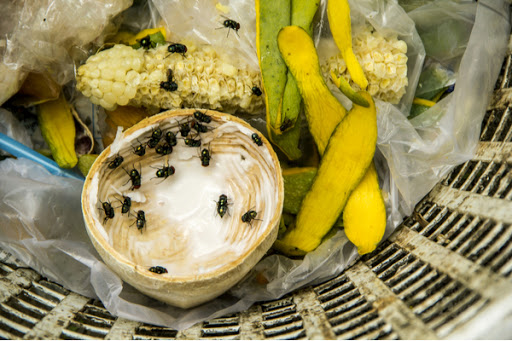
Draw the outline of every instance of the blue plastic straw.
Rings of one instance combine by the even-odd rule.
[[[75,173],[71,171],[60,168],[57,163],[50,159],[31,149],[19,142],[13,139],[2,133],[0,133],[0,149],[1,149],[19,158],[26,158],[40,164],[46,168],[49,172],[55,175],[67,177],[76,179],[84,181],[84,177]]]

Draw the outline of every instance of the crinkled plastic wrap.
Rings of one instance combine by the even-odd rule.
[[[88,239],[82,221],[80,207],[81,183],[75,180],[52,176],[40,167],[21,159],[0,162],[0,225],[2,246],[12,252],[42,274],[76,292],[101,299],[109,311],[118,316],[139,321],[181,329],[201,321],[246,309],[256,301],[275,299],[298,288],[320,282],[336,275],[357,259],[357,252],[341,230],[317,249],[306,255],[303,260],[295,260],[279,255],[272,255],[265,258],[237,285],[221,297],[195,308],[183,310],[160,303],[141,294],[123,282],[101,262]],[[414,206],[453,166],[470,158],[478,142],[480,125],[503,59],[505,55],[510,30],[507,1],[480,0],[476,10],[475,23],[459,67],[455,91],[425,113],[410,122],[406,118],[423,61],[424,54],[412,21],[395,1],[363,0],[350,0],[355,25],[359,25],[365,17],[379,32],[395,32],[408,43],[410,88],[400,105],[393,105],[377,101],[379,138],[375,159],[386,203],[388,216],[387,236],[400,224],[404,215],[411,213]],[[230,12],[224,13],[215,6],[215,2],[198,0],[185,2],[153,0],[153,5],[172,31],[171,40],[190,39],[236,51],[238,43],[240,62],[257,68],[254,34],[255,13],[252,2],[232,1],[222,2]],[[325,3],[322,4],[315,35],[317,41],[329,35],[325,12]],[[222,15],[241,23],[238,34],[221,27]]]
[[[228,55],[235,65],[258,71],[259,65],[256,53],[256,33],[255,29],[256,21],[254,1],[226,0],[222,1],[200,0],[189,1],[173,0],[152,0],[152,3],[157,10],[170,33],[168,40],[175,42],[191,40],[197,44],[205,44],[213,46],[216,51]],[[228,19],[234,20],[240,24],[240,29],[235,31],[224,26],[223,22]]]
[[[73,56],[77,54],[83,58],[85,51],[79,51],[89,43],[96,39],[112,25],[110,19],[131,5],[132,0],[80,1],[54,0],[27,0],[23,1],[2,1],[2,23],[0,23],[0,57],[0,105],[17,92],[28,72],[47,72],[59,84],[63,85],[70,81],[74,78],[74,65]]]

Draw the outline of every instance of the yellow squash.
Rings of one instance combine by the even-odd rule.
[[[312,40],[306,31],[300,27],[296,26],[288,26],[281,29],[278,35],[278,44],[282,56],[296,80],[305,106],[305,111],[309,126],[310,131],[321,154],[324,152],[330,137],[337,124],[346,116],[346,110],[332,94],[329,90],[321,74],[318,57]]]
[[[291,246],[302,252],[309,252],[313,250],[321,243],[322,239],[332,227],[343,210],[351,193],[361,181],[372,161],[377,139],[377,132],[376,113],[374,103],[370,95],[366,93],[361,93],[370,104],[369,109],[355,104],[346,117],[339,123],[331,137],[325,151],[316,177],[310,190],[302,202],[301,208],[297,216],[296,227],[286,234],[281,241],[284,245]]]
[[[372,98],[364,91],[351,96],[356,102],[349,116],[344,119],[346,111],[330,92],[324,82],[318,64],[318,58],[311,38],[300,28],[291,26],[282,29],[278,37],[279,47],[285,61],[295,77],[306,107],[306,116],[313,136],[320,152],[323,156],[320,168],[311,190],[303,201],[300,210],[296,228],[287,232],[284,238],[275,244],[275,248],[288,255],[302,255],[318,246],[344,208],[349,220],[344,225],[350,239],[358,248],[362,255],[372,248],[365,245],[376,245],[382,237],[386,225],[385,207],[379,187],[377,177],[366,171],[374,154],[377,133],[375,107]],[[360,212],[356,210],[358,204],[350,202],[359,202],[361,197],[366,198],[368,209],[377,212],[368,214],[367,218],[374,218],[371,223],[373,234],[367,234],[366,220],[355,219]],[[344,141],[336,140],[336,133],[331,137],[332,132],[340,121],[342,121],[336,129],[338,136],[343,126],[350,126]],[[348,122],[355,119],[355,115],[372,119],[358,127]],[[364,148],[359,147],[351,137],[362,139]],[[337,155],[328,157],[324,150],[328,143],[332,154]]]
[[[348,82],[343,76],[337,77],[335,73],[331,70],[331,78],[333,82],[347,98],[349,98],[352,102],[362,106],[367,107],[369,106],[369,104],[358,92],[354,91]]]
[[[37,110],[39,123],[42,134],[50,149],[54,159],[61,168],[72,168],[77,164],[78,160],[75,150],[75,125],[69,104],[61,93],[60,97],[55,100],[45,102],[39,105]]]
[[[379,187],[378,178],[374,164],[372,163],[361,181],[351,194],[343,212],[343,217],[345,232],[349,240],[358,247],[358,253],[362,255],[373,251],[384,235],[386,223],[386,211],[384,202],[381,191]]]
[[[341,53],[353,81],[363,90],[367,88],[368,82],[360,65],[353,51],[352,46],[351,24],[350,13],[350,8],[347,0],[329,0],[327,3],[327,11],[329,23],[333,38]]]

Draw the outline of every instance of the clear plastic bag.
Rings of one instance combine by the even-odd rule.
[[[48,72],[57,83],[63,85],[74,79],[74,57],[78,58],[86,56],[85,46],[96,39],[112,25],[110,19],[131,5],[132,0],[84,1],[49,0],[28,0],[19,2],[5,1],[1,5],[4,13],[0,27],[0,34],[7,40],[0,40],[0,54],[2,58],[0,62],[0,105],[17,92],[29,72]]]
[[[223,53],[230,57],[233,63],[241,68],[248,68],[259,72],[259,65],[256,52],[255,9],[253,1],[245,1],[229,0],[220,2],[200,0],[189,1],[171,0],[152,0],[152,3],[165,23],[170,35],[167,40],[175,42],[187,40],[200,44],[209,44],[218,52]],[[233,20],[240,24],[240,29],[236,31],[223,26],[223,22],[227,19]]]
[[[338,274],[357,259],[357,252],[341,231],[299,261],[278,255],[267,256],[237,285],[221,297],[195,308],[185,310],[172,307],[148,298],[124,283],[102,263],[86,236],[81,217],[80,202],[81,183],[75,180],[53,177],[40,167],[22,159],[0,162],[0,221],[2,246],[14,253],[36,270],[76,292],[100,299],[111,313],[129,319],[181,329],[201,321],[246,309],[254,302],[278,298],[298,288],[323,281]],[[397,32],[408,44],[410,88],[402,102],[397,106],[378,101],[378,150],[375,157],[388,212],[387,236],[400,224],[404,215],[411,213],[414,206],[453,166],[470,158],[476,147],[480,125],[506,50],[510,28],[507,1],[480,0],[476,9],[475,23],[459,67],[455,92],[411,122],[406,119],[423,62],[422,46],[411,20],[396,1],[351,0],[354,25],[361,24],[363,18],[383,33],[387,31]],[[234,54],[241,64],[257,68],[256,50],[254,44],[254,30],[255,14],[252,2],[226,1],[223,5],[229,7],[229,14],[216,9],[213,2],[198,0],[185,2],[153,0],[152,6],[169,26],[172,35],[169,40],[188,39],[210,44]],[[316,27],[315,40],[328,36],[324,1]],[[242,23],[238,34],[221,27],[222,15]]]
[[[30,148],[33,148],[33,144],[31,138],[29,134],[20,122],[14,117],[12,113],[5,109],[0,108],[0,132],[8,136],[25,145]]]

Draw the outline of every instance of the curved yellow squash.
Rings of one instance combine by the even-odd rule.
[[[384,235],[386,223],[386,211],[384,202],[381,191],[379,187],[378,178],[374,164],[372,163],[361,181],[354,191],[352,192],[343,212],[343,219],[345,232],[349,240],[358,247],[358,253],[362,255],[373,251]]]
[[[329,23],[333,38],[341,53],[353,81],[363,90],[367,88],[368,82],[360,65],[352,49],[351,21],[350,16],[350,8],[347,0],[329,0],[327,3],[327,11]]]
[[[345,118],[339,123],[331,137],[322,158],[314,183],[302,202],[301,208],[297,216],[296,227],[284,236],[281,243],[294,247],[299,250],[306,252],[314,250],[321,242],[323,237],[330,229],[344,209],[351,194],[363,178],[373,159],[377,138],[377,127],[375,105],[370,95],[366,93],[361,93],[370,104],[369,108],[355,105]],[[358,225],[353,227],[358,229]]]

